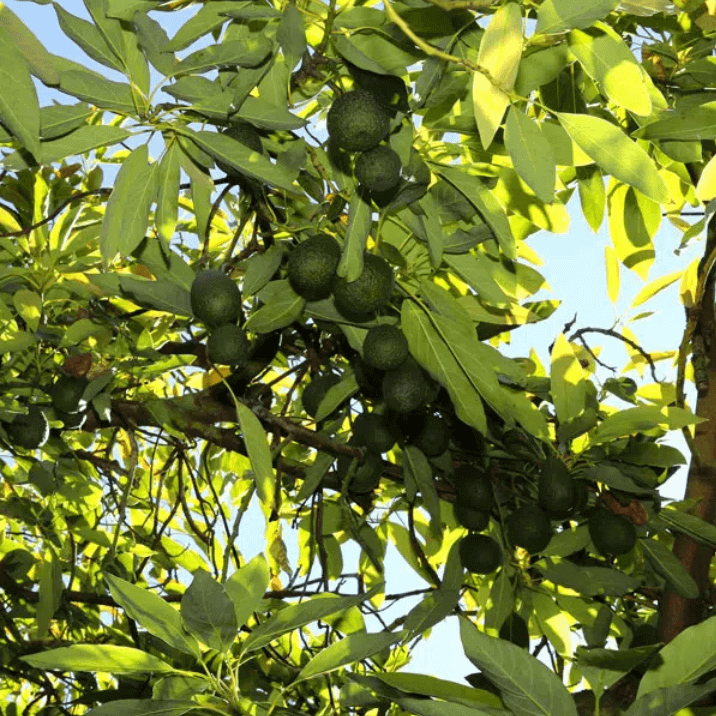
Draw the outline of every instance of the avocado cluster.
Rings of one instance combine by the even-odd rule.
[[[229,276],[215,269],[210,269],[199,272],[192,283],[190,290],[190,300],[193,314],[211,330],[206,346],[208,358],[215,364],[232,365],[243,365],[249,360],[250,344],[245,332],[237,323],[242,313],[242,300],[239,288]]]
[[[377,98],[376,94],[365,89],[359,89],[339,96],[334,101],[327,115],[327,129],[332,142],[338,147],[346,152],[359,153],[354,166],[354,173],[360,184],[372,192],[378,193],[388,191],[399,183],[401,172],[401,160],[397,153],[386,145],[380,145],[390,130],[390,116],[388,107]]]

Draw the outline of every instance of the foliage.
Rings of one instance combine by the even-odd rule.
[[[398,0],[377,4],[313,0],[267,3],[178,0],[85,0],[86,20],[53,3],[61,29],[89,58],[82,64],[56,55],[5,5],[0,6],[0,134],[4,171],[0,188],[1,525],[2,715],[218,713],[257,716],[331,713],[432,716],[498,714],[571,716],[613,698],[611,687],[630,674],[629,715],[674,713],[716,691],[716,624],[705,615],[662,646],[640,628],[658,623],[663,595],[706,596],[671,547],[684,535],[713,551],[716,528],[697,514],[695,499],[664,506],[658,489],[686,458],[662,442],[669,431],[682,430],[693,444],[695,426],[706,422],[683,399],[687,378],[706,395],[712,382],[702,324],[715,252],[710,220],[716,191],[713,7],[699,0],[542,0]],[[637,308],[677,280],[689,322],[679,350],[651,356],[627,325],[562,331],[551,342],[551,361],[506,355],[511,331],[551,316],[559,303],[536,298],[545,285],[530,235],[568,230],[567,204],[574,193],[595,232],[606,219],[613,244],[606,253],[609,298],[616,303],[622,266],[645,279],[656,258],[654,239],[664,212],[688,246],[707,230],[705,260],[648,282],[631,305]],[[462,650],[481,671],[465,684],[405,672],[413,646],[445,619],[459,620]],[[425,584],[422,601],[389,625],[379,612],[413,593],[386,593],[385,556],[389,543]],[[404,335],[409,355],[389,371],[378,370],[365,337],[388,326]],[[399,160],[395,186],[365,180],[365,159],[351,155],[383,143]],[[626,344],[629,376],[604,378],[590,330]],[[265,550],[249,561],[241,551],[242,517],[254,505],[265,519]],[[307,288],[291,267],[322,236],[321,276]],[[366,414],[380,415],[393,434],[361,435]],[[653,377],[655,360],[675,362],[678,375],[668,384]],[[608,543],[594,519],[620,525],[619,544]],[[298,565],[290,565],[284,534],[295,527]],[[707,210],[692,227],[680,214],[687,205]],[[57,384],[72,379],[72,400],[58,400]],[[518,619],[541,645],[530,655]],[[171,39],[161,20],[183,20]],[[546,646],[553,670],[535,657]]]

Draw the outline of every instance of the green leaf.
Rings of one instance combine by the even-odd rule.
[[[319,598],[311,598],[301,603],[288,606],[276,612],[266,621],[254,628],[244,643],[243,648],[244,653],[249,653],[263,647],[282,635],[295,630],[312,622],[336,613],[345,611],[352,607],[372,598],[380,592],[383,587],[382,581],[366,593],[348,597],[340,597],[328,594],[323,595]]]
[[[641,128],[634,132],[635,137],[651,140],[660,139],[668,139],[684,141],[693,140],[706,140],[716,138],[716,103],[711,102],[695,107],[688,107],[688,109],[674,109],[660,115],[662,118]]]
[[[461,420],[484,434],[487,430],[485,413],[480,397],[475,388],[470,382],[448,347],[432,325],[428,316],[410,301],[404,301],[401,314],[401,327],[408,341],[411,353],[447,390],[453,402],[457,415]]]
[[[286,64],[289,69],[293,69],[297,63],[302,57],[306,50],[306,38],[302,14],[294,4],[290,4],[285,7],[284,13],[277,30],[277,38],[286,59]]]
[[[568,46],[564,42],[535,52],[521,59],[515,84],[515,92],[523,97],[528,95],[538,88],[553,81],[570,62]]]
[[[408,613],[405,620],[405,628],[409,631],[409,635],[406,639],[411,639],[418,635],[423,634],[436,625],[444,621],[449,615],[453,614],[460,596],[460,589],[438,589],[426,596],[414,607]],[[462,687],[469,691],[469,687]],[[412,675],[405,674],[405,676],[414,676]],[[423,691],[416,691],[417,694]],[[381,674],[377,675],[382,678]]]
[[[270,287],[272,289],[271,298],[266,300],[265,304],[251,315],[246,324],[245,328],[256,333],[267,333],[288,326],[300,316],[306,304],[305,299],[295,293],[288,280],[284,279],[280,281],[273,281],[264,287],[264,291]],[[261,300],[265,300],[260,295]]]
[[[210,46],[194,52],[174,66],[172,72],[173,76],[185,73],[200,73],[221,67],[229,66],[254,67],[262,63],[270,53],[273,47],[272,43],[265,35],[257,34],[238,40]]]
[[[709,618],[698,624],[685,629],[675,636],[673,640],[661,648],[657,665],[653,663],[641,679],[637,693],[638,699],[661,688],[685,684],[696,680],[716,667],[716,619]]]
[[[359,388],[354,373],[350,372],[342,378],[340,382],[329,389],[321,401],[315,416],[316,421],[323,420],[333,413],[334,410],[345,402],[349,398],[358,392]]]
[[[487,71],[498,88],[508,93],[513,89],[522,53],[522,13],[520,4],[516,2],[507,2],[498,7],[488,24],[479,47],[478,64]],[[479,96],[473,96],[474,102],[479,102]],[[483,141],[483,146],[490,144]]]
[[[249,96],[242,103],[235,116],[259,128],[271,130],[293,130],[300,129],[306,125],[305,120],[289,112],[286,107],[279,107],[257,97]]]
[[[44,164],[53,164],[71,156],[79,156],[99,147],[108,147],[123,141],[133,134],[128,131],[118,127],[103,125],[84,125],[64,136],[42,143],[41,159]]]
[[[55,104],[40,108],[40,134],[42,139],[46,141],[60,137],[84,125],[86,121],[92,114],[92,110],[87,104],[79,103],[72,105]]]
[[[181,307],[182,311],[180,315],[192,316],[192,313],[184,313],[183,310],[190,308],[188,293],[195,277],[195,272],[184,260],[181,256],[171,250],[157,238],[147,237],[141,242],[139,247],[133,253],[133,257],[145,265],[157,279],[163,280],[184,289],[187,294],[184,298],[177,295],[172,295],[171,304],[176,308]]]
[[[197,657],[201,654],[199,647],[195,639],[184,630],[179,611],[175,609],[157,594],[147,589],[144,589],[111,574],[105,573],[104,578],[108,582],[113,598],[124,610],[129,618],[134,619],[141,626],[173,647],[184,653]]]
[[[55,2],[54,7],[56,12],[58,23],[63,32],[74,42],[90,57],[99,63],[122,73],[124,72],[124,66],[109,46],[103,35],[95,24],[71,14]]]
[[[634,701],[629,709],[625,712],[625,716],[672,716],[672,714],[695,712],[687,707],[703,697],[712,693],[716,690],[716,679],[712,679],[700,685],[693,685],[681,684],[655,690]]]
[[[448,702],[426,699],[411,698],[407,697],[394,697],[395,702],[409,713],[418,716],[510,716],[510,712],[502,708],[491,707],[483,704],[470,706]]]
[[[385,672],[376,672],[375,676],[383,682],[394,688],[407,693],[416,694],[470,707],[479,708],[484,705],[482,698],[474,688],[454,682],[441,679],[430,675],[402,672],[389,673]]]
[[[588,380],[577,358],[571,345],[561,332],[554,343],[551,359],[551,390],[558,421],[562,423],[566,423],[581,416],[587,406],[586,401]]]
[[[599,168],[595,166],[581,167],[576,168],[579,195],[584,218],[595,233],[599,230],[603,221],[606,204],[606,194],[603,177]]]
[[[342,35],[338,35],[332,39],[332,44],[337,53],[349,62],[364,70],[382,75],[389,74],[385,67],[376,59],[361,52],[354,44],[349,37]]]
[[[100,251],[105,265],[113,260],[118,253],[123,257],[128,256],[141,242],[144,238],[148,223],[149,209],[156,196],[157,163],[148,165],[148,145],[141,145],[131,153],[123,163],[119,171],[111,194],[108,201],[100,239]]]
[[[510,305],[514,301],[505,293],[495,280],[491,261],[482,253],[478,250],[467,254],[448,254],[444,256],[445,263],[471,287],[475,290],[481,301],[501,306]]]
[[[198,710],[196,701],[188,700],[130,699],[119,699],[101,705],[86,712],[86,716],[182,716],[188,712]]]
[[[476,70],[473,74],[472,96],[475,118],[481,142],[484,149],[489,147],[502,122],[505,111],[510,103],[509,97],[505,92],[494,85],[487,76]]]
[[[73,70],[61,71],[60,78],[60,87],[61,91],[91,103],[101,108],[128,115],[136,115],[136,110],[131,89],[129,84],[110,81],[98,74],[87,70]]]
[[[37,292],[27,289],[19,289],[13,294],[12,299],[13,305],[21,318],[25,321],[29,330],[34,332],[38,329],[42,313],[42,298]]]
[[[236,8],[236,0],[225,0],[221,1],[213,0],[210,4],[206,4],[180,28],[164,49],[169,52],[175,52],[186,48],[199,38],[220,27],[230,19],[222,14],[230,12],[232,8]]]
[[[667,203],[669,199],[669,191],[664,181],[658,173],[654,163],[643,149],[629,139],[620,128],[605,120],[594,116],[575,114],[557,113],[560,123],[579,146],[608,174],[638,189],[648,197],[659,203]]]
[[[15,46],[14,40],[7,29],[0,24],[0,119],[4,125],[39,162],[41,155],[41,149],[39,137],[40,129],[40,111],[38,98],[28,65],[23,56]]]
[[[262,601],[270,580],[270,573],[266,559],[263,554],[258,554],[253,559],[238,570],[225,582],[224,586],[234,606],[237,624],[240,626],[245,624]]]
[[[508,709],[522,716],[577,716],[576,705],[571,695],[564,686],[560,678],[544,664],[523,649],[505,640],[490,637],[478,631],[477,627],[466,618],[460,617],[460,634],[466,656],[500,689],[501,696]]]
[[[188,137],[201,149],[213,157],[236,169],[243,174],[247,176],[288,191],[292,193],[296,192],[291,176],[282,167],[272,164],[268,159],[257,152],[253,151],[238,141],[223,133],[204,131],[194,132],[186,128],[181,131]]]
[[[159,238],[168,243],[174,235],[178,216],[178,201],[180,190],[180,150],[176,141],[171,141],[167,147],[164,156],[161,160],[159,167],[157,179],[157,205],[155,215],[155,224]]]
[[[294,684],[335,670],[343,666],[354,663],[373,655],[399,641],[407,634],[406,629],[396,633],[385,632],[375,633],[358,633],[345,636],[319,652],[305,666],[294,680]]]
[[[587,596],[601,595],[616,596],[622,596],[639,587],[640,581],[615,569],[595,567],[578,566],[569,561],[554,563],[548,560],[541,560],[534,565],[547,580]]]
[[[505,133],[505,144],[518,174],[535,193],[540,200],[546,203],[551,203],[554,199],[554,193],[556,177],[556,166],[550,143],[543,135],[537,123],[512,106],[508,112]]]
[[[602,19],[619,5],[619,0],[594,0],[589,3],[585,3],[581,0],[546,0],[539,6],[536,33],[543,34],[557,34],[565,32],[571,29],[577,29],[591,26],[594,22]]]
[[[671,531],[683,533],[704,544],[711,547],[716,547],[716,526],[696,516],[678,510],[669,506],[665,506],[659,513],[655,519],[666,524]]]
[[[150,654],[134,648],[102,644],[77,644],[67,647],[63,647],[20,657],[24,661],[36,668],[47,670],[104,672],[116,674],[147,673],[165,673],[174,671],[169,664]]]
[[[672,550],[656,539],[640,539],[639,543],[645,555],[656,572],[663,576],[675,591],[686,599],[697,599],[700,595],[699,587],[682,562],[673,554]]]
[[[268,438],[264,429],[256,415],[243,403],[238,402],[236,406],[238,419],[253,471],[260,500],[267,508],[273,508],[276,485],[276,477],[274,472]]]
[[[40,567],[37,609],[36,615],[37,631],[37,639],[43,639],[47,634],[52,618],[61,604],[63,591],[62,570],[54,551],[48,549],[45,553]]]
[[[253,256],[246,261],[246,268],[243,280],[242,289],[243,296],[252,296],[262,289],[267,284],[277,271],[283,259],[284,253],[281,247],[277,245],[273,245],[267,251]]]
[[[684,270],[680,270],[667,275],[659,277],[642,288],[632,302],[630,307],[634,308],[644,303],[674,283],[683,276]]]
[[[590,444],[594,445],[612,441],[617,438],[636,433],[654,429],[660,427],[668,429],[670,421],[658,406],[640,406],[620,411],[609,416],[601,422],[594,434],[590,436]]]
[[[442,535],[442,529],[440,519],[440,502],[433,476],[433,469],[425,455],[416,447],[412,445],[406,445],[403,451],[403,473],[409,472],[418,487],[423,499],[423,503],[430,516],[430,529],[435,536]]]
[[[349,207],[348,224],[345,237],[342,256],[337,269],[337,275],[344,278],[349,282],[356,280],[361,274],[363,270],[363,256],[372,224],[371,211],[371,205],[360,191],[356,191],[351,198]]]
[[[205,571],[200,569],[195,572],[193,580],[181,599],[181,619],[188,630],[207,646],[225,654],[234,642],[238,633],[238,626],[232,601],[223,586],[217,582]]]
[[[632,52],[618,35],[593,30],[588,33],[574,29],[569,35],[569,47],[587,74],[599,83],[606,97],[615,103],[638,115],[646,117],[652,113],[652,104],[643,69],[634,56]]]

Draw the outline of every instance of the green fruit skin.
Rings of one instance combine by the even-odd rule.
[[[426,401],[428,390],[428,384],[420,366],[407,361],[395,370],[386,372],[383,381],[383,397],[390,410],[400,413],[409,413],[419,408]]]
[[[658,628],[654,625],[645,623],[636,627],[633,632],[633,637],[631,642],[629,648],[635,648],[655,644],[659,642],[659,635]]]
[[[349,492],[356,494],[363,494],[371,492],[378,486],[382,475],[383,463],[379,454],[371,452],[367,452],[363,461],[357,465],[353,474],[349,487]],[[341,480],[345,481],[354,457],[347,455],[342,455],[338,457],[337,466],[337,473]]]
[[[365,447],[372,452],[379,453],[387,452],[392,449],[395,444],[395,436],[389,425],[384,420],[383,416],[373,413],[363,413],[355,419],[353,426],[353,438],[357,444]]]
[[[355,162],[355,175],[360,184],[372,192],[383,192],[395,187],[400,179],[401,171],[401,161],[397,153],[388,146],[379,146],[361,154]]]
[[[190,289],[190,299],[192,311],[197,318],[210,328],[217,328],[222,325],[237,322],[241,312],[241,294],[238,287],[230,277],[218,270],[210,269],[199,273],[195,278]]]
[[[235,324],[225,324],[213,330],[207,342],[207,355],[213,363],[221,365],[245,364],[250,355],[250,343],[243,329]]]
[[[336,375],[332,373],[323,374],[315,376],[308,384],[303,391],[302,398],[303,408],[309,416],[315,418],[321,402],[325,396],[329,389],[340,382],[340,378]]]
[[[503,558],[502,550],[497,542],[491,536],[475,533],[470,533],[459,542],[459,555],[463,567],[470,572],[478,574],[488,574],[494,571],[502,564]]]
[[[591,539],[596,549],[603,555],[611,555],[618,556],[630,552],[636,544],[637,535],[635,525],[623,515],[617,515],[600,507],[592,509],[588,522],[588,527]]]
[[[462,465],[455,469],[453,477],[458,500],[467,504],[474,508],[489,512],[494,507],[494,498],[490,482],[486,474],[482,471],[470,465]]]
[[[359,90],[341,95],[335,99],[327,114],[327,130],[332,141],[339,147],[348,152],[363,152],[372,149],[386,136],[390,128],[390,117],[385,107],[380,104],[371,93],[363,90]]]
[[[537,553],[545,549],[551,540],[553,534],[550,522],[547,516],[539,506],[530,504],[519,508],[510,514],[507,520],[507,533],[511,544],[522,547],[532,554]]]
[[[49,424],[43,411],[39,408],[35,406],[31,406],[27,414],[16,416],[12,423],[5,423],[4,427],[13,445],[31,450],[36,449],[44,445],[49,436]]]
[[[388,304],[392,294],[395,280],[392,268],[386,260],[374,254],[366,253],[364,257],[363,272],[353,281],[349,282],[342,278],[337,279],[334,285],[333,292],[334,302],[337,309],[344,317],[357,322],[365,320]]]
[[[455,517],[459,524],[469,530],[475,532],[480,532],[486,529],[489,524],[489,512],[474,508],[466,502],[457,498],[453,505]]]
[[[415,440],[415,444],[427,457],[436,457],[444,453],[449,444],[449,427],[447,421],[442,416],[432,415],[427,415],[421,431]]]
[[[522,648],[528,649],[530,645],[530,640],[528,627],[526,623],[519,614],[512,612],[504,622],[499,632],[499,637],[504,640],[508,641]]]
[[[393,325],[380,325],[372,328],[367,332],[362,348],[363,359],[368,366],[380,370],[393,370],[397,368],[408,358],[409,352],[408,342],[400,328]]]
[[[290,252],[287,267],[288,277],[292,287],[297,294],[309,301],[317,301],[330,296],[336,277],[336,270],[340,261],[342,251],[337,241],[332,237],[325,234],[319,234],[309,238],[301,243]]]
[[[261,138],[259,134],[254,127],[246,124],[240,124],[227,129],[224,133],[242,144],[251,150],[260,154],[264,154]],[[219,169],[229,176],[238,177],[242,176],[238,170],[231,166],[220,160],[216,160],[216,164]]]
[[[353,363],[353,367],[356,381],[364,397],[373,400],[380,400],[382,397],[382,383],[385,371],[381,371],[368,366],[362,358],[358,357]]]
[[[79,408],[83,393],[88,383],[86,378],[76,378],[69,376],[61,375],[52,387],[51,392],[52,405],[55,411],[69,413],[75,413]]]
[[[547,458],[540,472],[538,483],[538,501],[540,505],[552,519],[565,519],[572,514],[575,502],[576,492],[574,481],[569,471],[559,458],[551,454]]]

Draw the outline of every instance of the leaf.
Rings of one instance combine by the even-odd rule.
[[[655,571],[665,578],[674,590],[683,597],[687,599],[697,599],[700,595],[699,587],[682,562],[662,543],[656,539],[640,539],[639,543]]]
[[[460,617],[460,634],[466,656],[500,689],[500,694],[507,708],[521,716],[578,716],[574,700],[557,675],[525,650],[507,641],[487,636],[479,631],[466,617]]]
[[[349,37],[342,35],[332,38],[332,44],[337,53],[349,62],[364,70],[383,75],[388,73],[385,67],[372,57],[368,56],[359,50],[354,44]]]
[[[498,8],[488,24],[479,47],[478,64],[488,72],[499,89],[509,92],[513,89],[522,53],[522,17],[520,4],[516,2],[506,2]]]
[[[606,195],[602,173],[597,166],[590,167],[577,167],[578,190],[583,214],[591,229],[596,233],[602,225],[606,204]]]
[[[264,289],[271,287],[274,289],[270,298],[265,304],[251,315],[246,323],[245,328],[256,333],[267,333],[288,326],[300,316],[306,303],[305,299],[295,293],[288,280],[284,279],[280,281],[271,281]]]
[[[473,74],[472,97],[476,123],[483,148],[488,149],[502,121],[505,111],[510,103],[508,95],[493,84],[487,76],[476,70]]]
[[[576,356],[573,348],[561,332],[553,344],[551,360],[551,389],[558,421],[562,423],[566,423],[581,416],[587,407],[586,400],[588,380]]]
[[[634,701],[623,716],[671,716],[680,712],[688,706],[703,697],[716,691],[716,679],[712,679],[700,685],[677,685],[655,690]]]
[[[132,133],[122,128],[104,125],[84,125],[64,136],[42,143],[41,160],[43,164],[54,164],[70,156],[80,156],[96,148],[112,146],[132,136]]]
[[[143,240],[147,227],[150,207],[155,198],[156,192],[157,162],[150,166],[147,162],[148,156],[148,148],[146,144],[135,149],[123,163],[117,175],[113,189],[108,201],[100,238],[100,250],[105,266],[118,254],[122,257],[128,256]]]
[[[181,298],[177,293],[172,296],[172,305],[191,312],[188,293],[195,277],[195,272],[184,260],[180,255],[170,249],[157,238],[147,236],[133,253],[133,257],[146,266],[156,278],[172,284],[185,290],[185,295]],[[167,289],[165,299],[171,295]],[[192,316],[193,312],[180,314]]]
[[[510,712],[502,708],[491,707],[483,704],[472,706],[466,706],[459,704],[434,700],[405,697],[394,697],[395,702],[408,712],[417,716],[510,716]]]
[[[679,532],[687,535],[707,546],[716,547],[716,526],[696,516],[675,509],[669,506],[665,506],[659,513],[655,519],[664,522],[671,531]]]
[[[607,293],[611,302],[616,305],[619,296],[620,284],[619,261],[616,253],[612,247],[607,245],[605,248],[605,263],[607,279]]]
[[[554,563],[549,560],[541,560],[534,565],[546,579],[554,583],[568,588],[587,596],[603,595],[612,596],[622,596],[639,587],[640,581],[615,569],[596,567],[579,566],[567,561]]]
[[[285,252],[278,245],[273,245],[266,251],[260,254],[256,254],[246,261],[246,269],[243,280],[242,289],[243,296],[250,296],[255,294],[263,288],[267,284],[277,271],[282,261]]]
[[[161,160],[159,167],[157,179],[157,204],[155,214],[155,224],[159,238],[168,243],[174,235],[178,216],[178,201],[180,190],[180,150],[176,141],[171,141],[167,147],[164,156]]]
[[[270,53],[273,47],[272,43],[266,36],[257,33],[240,40],[236,40],[206,47],[191,54],[173,67],[172,76],[187,73],[199,74],[203,72],[225,66],[254,67],[262,63]]]
[[[209,4],[205,5],[180,28],[164,49],[169,52],[175,52],[186,48],[196,40],[226,23],[230,19],[222,14],[227,13],[237,6],[235,0],[227,0],[221,1],[214,0]]]
[[[169,700],[151,699],[118,699],[101,705],[86,712],[86,716],[182,716],[188,712],[197,710],[198,702],[191,700],[183,700],[173,699]]]
[[[271,130],[294,130],[303,128],[307,122],[302,118],[290,113],[286,107],[278,107],[260,98],[249,96],[242,103],[235,115],[237,119],[242,119],[256,127]]]
[[[339,383],[331,387],[322,398],[315,416],[316,421],[323,420],[333,413],[334,410],[359,391],[359,388],[354,374],[350,372],[343,377]]]
[[[454,682],[441,679],[430,675],[402,672],[375,672],[375,677],[391,687],[407,693],[416,694],[443,700],[453,704],[459,704],[470,707],[479,708],[484,705],[482,698],[474,688]]]
[[[130,85],[125,83],[113,82],[96,73],[86,70],[67,70],[60,73],[60,89],[66,93],[91,103],[98,107],[130,116],[136,114],[136,110]]]
[[[40,568],[37,608],[36,615],[36,638],[41,639],[47,635],[51,621],[61,604],[63,588],[62,571],[56,555],[52,550],[46,550]],[[54,480],[52,475],[45,475],[49,478],[50,490],[54,491]],[[34,463],[40,466],[41,463]]]
[[[436,625],[444,621],[446,617],[453,613],[460,597],[460,589],[445,589],[441,588],[427,595],[414,607],[407,613],[404,624],[410,635],[405,639],[411,639],[418,635],[423,634]]]
[[[642,127],[633,133],[635,137],[651,140],[660,139],[668,139],[684,141],[693,140],[704,140],[716,138],[716,103],[712,102],[698,106],[681,109],[670,110],[660,115],[663,118]]]
[[[336,272],[339,277],[344,277],[348,283],[355,280],[363,273],[363,256],[372,224],[371,204],[359,190],[352,195],[349,206],[348,225],[346,232],[341,259],[337,268]]]
[[[662,413],[660,408],[656,406],[641,406],[620,411],[611,415],[601,422],[594,434],[590,436],[590,444],[594,445],[611,441],[617,438],[639,432],[651,430],[657,427],[669,428],[669,419]]]
[[[681,278],[684,272],[681,270],[658,278],[642,288],[632,302],[631,307],[634,308],[644,303],[674,283]]]
[[[417,485],[423,498],[423,503],[430,516],[430,526],[432,533],[436,536],[441,535],[440,508],[440,503],[433,476],[433,470],[427,458],[417,447],[408,444],[403,451],[403,470],[409,472]]]
[[[371,656],[402,639],[407,634],[406,629],[399,632],[361,633],[349,634],[320,651],[310,660],[294,680],[294,684],[332,671],[346,665],[351,664]]]
[[[382,581],[366,593],[348,597],[338,597],[334,595],[326,595],[319,598],[311,598],[304,602],[288,606],[276,612],[267,620],[253,629],[243,645],[243,653],[249,653],[265,646],[282,635],[295,630],[312,622],[336,613],[345,611],[377,595],[383,587]]]
[[[306,36],[302,16],[295,4],[289,4],[285,9],[277,30],[277,39],[286,59],[286,64],[289,69],[293,69],[304,54],[306,50]]]
[[[4,125],[39,162],[41,151],[39,136],[40,130],[40,112],[38,98],[28,65],[23,56],[15,46],[14,40],[7,29],[0,24],[0,119]]]
[[[543,135],[537,123],[512,106],[508,112],[505,133],[505,145],[516,169],[520,176],[535,193],[540,200],[546,203],[553,202],[556,176],[556,165],[550,144]]]
[[[36,668],[46,670],[104,672],[116,674],[145,673],[165,673],[174,671],[169,664],[150,654],[134,648],[101,644],[77,644],[67,647],[63,647],[20,657],[24,661]]]
[[[492,262],[480,251],[465,254],[453,255],[444,255],[445,263],[471,287],[476,291],[481,301],[501,306],[510,305],[514,301],[505,293],[495,280]]]
[[[38,329],[42,313],[42,298],[37,292],[26,289],[19,289],[13,294],[12,299],[13,305],[20,316],[25,322],[29,330],[33,332]]]
[[[238,401],[236,408],[242,434],[254,474],[260,501],[269,509],[273,508],[276,486],[276,479],[268,438],[264,429],[257,417],[247,406]]]
[[[701,172],[696,187],[696,195],[699,200],[705,203],[716,197],[716,154],[708,162]]]
[[[662,647],[659,653],[658,663],[651,665],[642,678],[637,693],[638,699],[661,688],[691,683],[716,667],[716,619],[709,618],[699,624],[686,628],[674,637],[672,641]]]
[[[225,654],[234,642],[238,633],[238,626],[233,604],[224,587],[213,579],[205,570],[196,570],[191,583],[182,597],[180,607],[182,620],[188,630],[207,646]]]
[[[106,573],[103,576],[109,585],[113,598],[124,610],[129,618],[133,619],[150,633],[166,642],[170,646],[182,652],[196,657],[200,656],[201,652],[195,639],[185,631],[182,625],[181,617],[178,611],[171,606],[157,594],[147,589],[144,589],[113,575]]]
[[[238,141],[225,134],[216,132],[202,131],[195,132],[184,128],[181,132],[189,137],[198,147],[217,159],[237,170],[247,176],[288,191],[295,193],[292,179],[285,169],[271,163],[268,159],[257,152],[253,151]]]
[[[56,104],[40,108],[40,134],[42,139],[46,141],[60,137],[84,125],[86,121],[92,114],[91,108],[86,103],[77,103],[73,105]]]
[[[572,30],[569,34],[569,47],[587,74],[598,82],[607,98],[617,104],[638,115],[646,117],[652,113],[652,104],[648,86],[641,67],[630,50],[618,35],[604,32]]]
[[[260,604],[268,587],[270,579],[270,573],[264,554],[258,554],[253,559],[238,570],[225,582],[224,587],[232,601],[236,617],[236,622],[240,626],[245,624]]]
[[[651,159],[643,149],[629,139],[620,128],[603,119],[597,117],[577,114],[557,113],[559,121],[572,138],[605,172],[638,189],[648,197],[659,203],[669,203],[669,191]]]
[[[577,29],[591,26],[594,22],[603,18],[619,5],[619,0],[594,0],[589,3],[585,3],[581,0],[546,0],[539,6],[537,24],[535,32],[541,34],[559,34],[571,29]]]
[[[112,50],[96,25],[68,12],[57,3],[53,3],[59,25],[62,31],[90,57],[99,63],[120,72],[124,72],[124,66]]]

